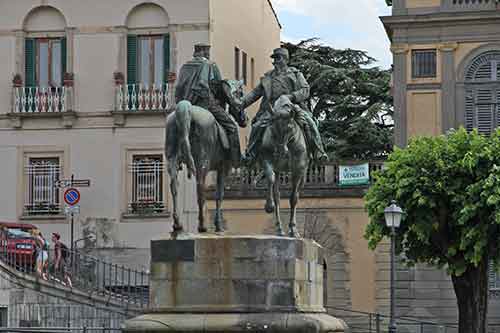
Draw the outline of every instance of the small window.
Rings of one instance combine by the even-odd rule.
[[[166,208],[164,196],[164,169],[163,155],[134,155],[129,170],[131,186],[131,194],[129,199],[128,210],[128,214],[136,214],[145,215],[161,213],[165,212]]]
[[[246,53],[244,52],[242,52],[242,67],[243,81],[246,86],[248,83],[248,58]]]
[[[436,78],[436,49],[430,50],[412,50],[412,78]]]
[[[254,88],[255,88],[255,59],[253,58],[251,58],[251,87]]]
[[[153,84],[157,87],[161,87],[164,81],[164,36],[139,36],[138,41],[139,48],[138,52],[139,76],[139,82],[147,86],[152,86]]]
[[[235,79],[238,80],[240,79],[240,49],[236,47],[234,51],[234,65],[235,75]]]
[[[59,189],[55,187],[55,184],[60,178],[61,169],[59,157],[52,158],[28,158],[25,168],[26,182],[24,213],[26,215],[56,215],[61,213]]]

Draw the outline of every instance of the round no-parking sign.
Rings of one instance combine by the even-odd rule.
[[[64,200],[67,205],[72,206],[77,205],[80,200],[80,192],[75,188],[68,188],[64,193]]]

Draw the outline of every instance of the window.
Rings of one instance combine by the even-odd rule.
[[[133,155],[131,164],[129,166],[131,189],[131,194],[128,205],[128,214],[136,214],[145,215],[165,212],[166,209],[164,191],[164,173],[165,171],[163,159],[163,155]]]
[[[24,212],[25,215],[55,215],[61,212],[59,189],[54,186],[56,182],[60,179],[60,171],[61,169],[59,157],[51,157],[49,158],[28,158],[25,166],[26,180],[26,184]]]
[[[480,134],[489,135],[494,129],[500,125],[500,52],[495,51],[491,52],[487,52],[475,58],[465,73],[465,126],[467,130],[477,129]]]
[[[436,78],[436,49],[431,49],[429,50],[412,50],[412,78]]]
[[[167,77],[167,73],[170,68],[170,39],[168,34],[163,35],[151,35],[145,36],[129,35],[127,39],[127,83],[131,85],[141,84],[147,87],[155,86],[158,90],[166,83]]]
[[[251,58],[251,87],[254,88],[255,88],[255,59],[253,58]]]
[[[243,81],[246,86],[248,82],[248,59],[247,54],[244,52],[242,52],[242,67]]]
[[[163,47],[164,40],[162,36],[148,36],[144,37],[139,37],[139,50],[138,54],[139,68],[139,82],[147,86],[154,85],[159,88],[163,84],[165,75],[164,68],[164,45]]]
[[[238,80],[240,79],[240,49],[236,47],[234,50],[234,65],[235,75],[235,79]]]
[[[35,39],[25,39],[25,76],[26,86],[37,86],[43,88],[54,87],[58,87],[62,86],[63,80],[63,76],[66,70],[66,38],[37,38]]]

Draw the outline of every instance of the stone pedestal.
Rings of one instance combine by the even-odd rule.
[[[151,247],[150,313],[130,320],[125,323],[125,332],[295,332],[299,333],[334,332],[344,332],[348,329],[343,321],[326,314],[323,305],[323,260],[321,247],[313,241],[300,239],[266,236],[183,235],[175,240],[171,239],[152,240]]]

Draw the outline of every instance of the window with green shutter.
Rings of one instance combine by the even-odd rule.
[[[168,73],[170,66],[170,39],[168,34],[164,35],[151,35],[143,36],[129,35],[127,41],[127,80],[128,84],[140,83],[144,86],[151,87],[160,87],[166,82]]]
[[[51,87],[57,87],[62,86],[64,73],[66,72],[66,63],[67,53],[66,38],[27,38],[25,41],[25,84],[29,87],[36,86],[44,88]]]

